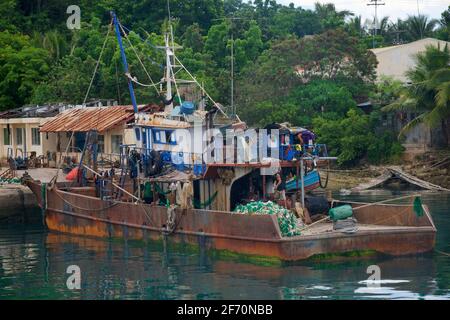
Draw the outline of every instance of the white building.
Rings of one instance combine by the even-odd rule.
[[[44,155],[54,142],[48,136],[41,133],[39,129],[41,125],[58,114],[60,106],[34,106],[32,107],[24,107],[7,111],[0,113],[0,161],[2,165],[6,165],[6,160],[9,156],[18,157],[29,157],[32,153],[37,157]]]
[[[381,82],[384,76],[407,84],[408,80],[405,73],[416,66],[416,55],[425,51],[427,47],[431,46],[443,48],[450,43],[448,42],[432,38],[427,38],[405,44],[381,48],[370,49],[376,56],[378,61],[377,72],[377,80]],[[403,145],[406,149],[406,156],[413,156],[427,151],[434,146],[441,143],[442,135],[440,128],[432,129],[423,124],[419,124],[407,133]],[[406,112],[398,112],[400,113],[383,114],[383,126],[390,129],[399,130],[410,121],[415,118],[417,114]]]
[[[432,38],[427,38],[419,40],[410,43],[399,45],[373,49],[370,50],[376,55],[378,61],[377,74],[378,79],[382,79],[382,76],[387,76],[405,83],[409,80],[405,76],[406,71],[414,67],[416,64],[415,56],[419,53],[425,51],[427,46],[433,46],[437,47],[439,44],[442,49],[447,45],[450,45],[450,42],[448,42]]]

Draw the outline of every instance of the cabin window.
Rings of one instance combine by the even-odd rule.
[[[8,128],[4,128],[3,131],[4,146],[5,145],[11,145],[11,139],[10,130],[9,132]]]
[[[41,143],[40,139],[40,135],[39,128],[33,128],[31,129],[32,137],[32,145],[40,145]]]
[[[123,143],[123,139],[122,135],[111,135],[111,149],[112,153],[120,154],[120,147]]]
[[[16,128],[16,144],[19,145],[23,145],[23,129],[21,128]]]
[[[142,129],[142,142],[145,147],[147,144],[147,134],[146,129]]]
[[[98,139],[97,143],[98,149],[98,153],[104,153],[105,151],[105,139],[104,135],[98,135]]]
[[[172,144],[172,145],[176,144],[175,131],[171,130],[155,130],[154,133],[154,140],[156,143],[167,144]]]

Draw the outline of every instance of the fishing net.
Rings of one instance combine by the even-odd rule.
[[[19,178],[0,178],[0,184],[20,184],[21,182]]]
[[[263,214],[276,215],[277,217],[278,223],[283,237],[290,237],[300,235],[301,221],[297,219],[295,215],[289,210],[270,201],[267,202],[258,201],[254,202],[251,202],[245,205],[239,205],[235,208],[234,213],[245,214],[252,214],[265,215]]]

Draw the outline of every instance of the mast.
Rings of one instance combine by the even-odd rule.
[[[113,21],[115,29],[116,37],[117,37],[120,49],[123,66],[125,74],[129,74],[129,69],[125,53],[121,35],[120,33],[119,24],[118,20],[115,13],[111,10],[111,16],[113,19]],[[138,109],[132,81],[127,77],[127,80],[134,112],[135,114],[138,113]]]
[[[172,76],[171,72],[172,68],[172,61],[171,57],[173,56],[173,52],[170,48],[170,43],[169,36],[168,32],[165,36],[165,41],[166,63],[166,74],[165,78],[166,82],[166,101],[171,102],[165,106],[165,112],[170,112],[173,110],[172,91]]]
[[[236,110],[234,108],[234,41],[233,30],[230,32],[232,33],[231,36],[231,108],[233,118],[236,114]]]

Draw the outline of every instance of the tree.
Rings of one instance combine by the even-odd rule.
[[[238,71],[246,66],[250,62],[255,62],[259,55],[263,46],[262,37],[262,32],[255,20],[250,22],[250,27],[245,33],[243,39],[236,39],[234,48],[235,52],[236,71]],[[228,48],[231,49],[229,43]]]
[[[406,74],[411,84],[403,89],[399,99],[395,102],[385,107],[383,111],[408,111],[420,114],[401,129],[400,136],[402,136],[421,122],[433,128],[441,125],[444,135],[444,139],[447,145],[450,143],[450,130],[449,126],[450,108],[450,53],[447,44],[444,48],[431,46],[427,47],[426,51],[416,55],[417,62],[415,67],[409,70]]]
[[[346,31],[350,34],[354,36],[358,36],[362,38],[364,36],[368,33],[367,32],[363,23],[361,15],[349,19],[351,20],[346,24]]]
[[[64,36],[59,31],[55,30],[51,30],[43,34],[38,32],[33,32],[33,41],[36,46],[46,50],[49,54],[52,59],[56,61],[63,57],[71,51],[70,44],[66,40]]]
[[[3,0],[0,4],[0,16],[2,17],[0,20],[0,32],[4,31],[17,32],[22,20],[20,16],[16,14],[17,6],[17,0]]]
[[[228,54],[226,50],[229,38],[229,31],[230,29],[228,21],[223,21],[222,23],[214,25],[210,28],[208,32],[207,39],[205,42],[204,51],[212,56],[212,58],[216,61],[217,65],[221,67],[225,67],[226,63],[225,59]]]
[[[18,107],[28,103],[35,87],[36,83],[42,80],[49,70],[48,58],[48,54],[45,50],[32,46],[30,39],[28,36],[6,32],[0,32],[0,109],[5,109]]]
[[[203,48],[204,44],[204,40],[202,35],[201,33],[200,26],[196,23],[194,23],[194,24],[188,27],[183,35],[183,46],[190,48],[191,48],[196,52],[201,52]]]
[[[381,135],[376,135],[373,130],[377,123],[368,115],[363,114],[362,112],[353,108],[348,111],[345,117],[333,120],[318,117],[314,119],[314,129],[318,136],[318,142],[322,143],[326,143],[329,149],[330,155],[338,157],[337,163],[344,166],[353,165],[365,158],[371,163],[378,163],[388,161],[399,157],[403,151],[402,146],[394,139],[390,133],[385,133]]]
[[[315,12],[318,16],[322,25],[323,29],[332,29],[344,26],[345,22],[345,18],[349,16],[353,16],[352,12],[346,10],[342,11],[337,11],[334,4],[330,3],[324,4],[317,2],[315,5]]]
[[[306,10],[292,6],[287,7],[283,6],[278,11],[271,20],[270,31],[273,37],[278,38],[283,38],[294,34],[300,37],[315,34],[322,32],[322,27],[318,15],[314,12],[310,10]]]
[[[448,9],[441,14],[440,27],[438,31],[438,37],[443,40],[448,41],[450,40],[450,7],[449,5]]]
[[[244,70],[240,75],[237,87],[237,101],[240,108],[248,114],[252,112],[258,112],[257,107],[262,105],[266,107],[271,105],[276,107],[282,105],[281,101],[290,95],[295,87],[319,80],[325,80],[334,82],[347,88],[354,98],[366,95],[366,88],[372,84],[375,78],[376,57],[363,46],[356,37],[351,37],[342,30],[330,30],[322,34],[300,39],[293,37],[271,43],[271,47],[262,53],[257,62]]]
[[[407,34],[411,40],[416,40],[432,36],[433,32],[437,25],[437,20],[433,19],[430,20],[427,16],[421,15],[415,16],[409,16],[406,22],[407,30]]]
[[[345,116],[347,112],[350,108],[356,108],[356,104],[347,88],[340,86],[332,81],[322,80],[317,80],[306,84],[300,85],[294,88],[287,97],[272,101],[264,101],[257,104],[255,108],[249,109],[242,109],[240,113],[242,118],[252,124],[256,124],[263,126],[273,122],[289,122],[293,125],[300,126],[311,126],[313,118],[319,116],[328,119],[337,119]]]

